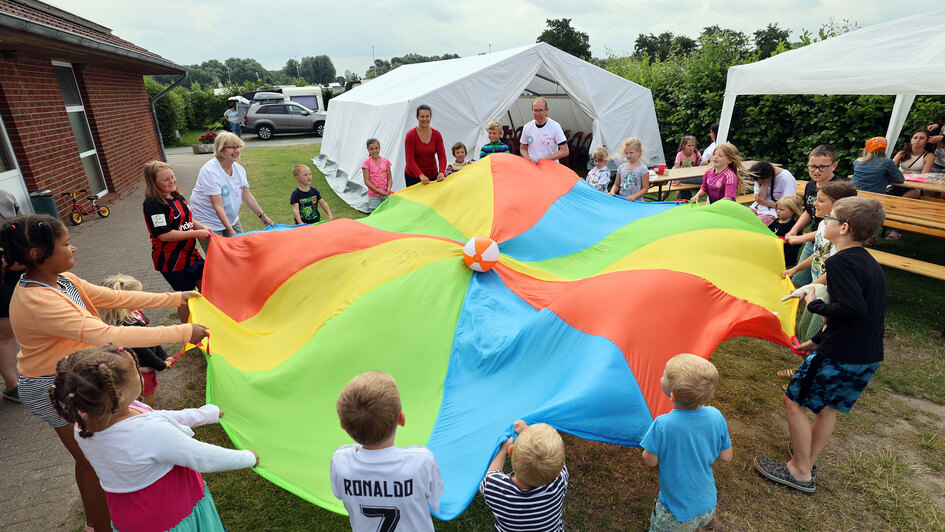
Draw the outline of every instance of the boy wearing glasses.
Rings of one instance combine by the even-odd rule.
[[[810,152],[807,168],[811,179],[806,185],[803,196],[805,210],[785,237],[785,241],[790,245],[805,244],[798,259],[798,265],[814,252],[814,246],[815,230],[821,220],[815,213],[815,205],[818,191],[822,185],[835,179],[845,180],[833,174],[837,166],[835,149],[828,145],[819,145]],[[791,279],[795,286],[802,286],[810,283],[814,280],[809,267],[793,275]],[[813,228],[811,232],[801,235],[802,231],[809,225]]]
[[[776,482],[807,493],[815,492],[816,459],[826,446],[835,426],[838,411],[848,413],[868,383],[883,359],[884,318],[887,304],[887,286],[883,270],[862,245],[865,240],[880,230],[885,219],[885,211],[877,200],[856,196],[837,199],[829,215],[824,216],[826,238],[834,244],[838,252],[825,261],[829,304],[815,297],[813,290],[808,291],[805,300],[809,310],[823,316],[827,327],[799,347],[809,355],[795,373],[783,397],[791,440],[789,451],[793,455],[789,461],[778,461],[759,456],[755,458],[755,467],[764,476]],[[812,427],[805,409],[811,410],[816,416]]]

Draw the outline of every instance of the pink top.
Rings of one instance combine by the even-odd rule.
[[[432,135],[429,143],[422,143],[415,127],[407,132],[405,139],[406,174],[416,178],[423,174],[430,179],[434,179],[438,173],[444,173],[447,162],[442,136],[436,129],[432,129]]]
[[[701,189],[706,191],[710,204],[725,198],[735,200],[737,193],[737,177],[733,169],[726,167],[721,173],[716,173],[714,168],[710,167],[708,171],[704,174]]]
[[[676,156],[675,161],[674,167],[686,167],[699,166],[701,162],[701,155],[698,150],[693,150],[692,154],[687,157],[683,151],[679,151]],[[684,161],[688,161],[687,165]]]
[[[362,164],[362,169],[368,169],[368,178],[371,184],[378,189],[388,191],[388,171],[392,164],[385,157],[380,157],[380,162],[375,162],[369,155]],[[382,196],[369,188],[368,193],[369,196]]]

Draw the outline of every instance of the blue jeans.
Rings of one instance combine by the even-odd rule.
[[[229,124],[231,125],[231,127],[232,133],[239,137],[241,136],[241,125],[238,120],[237,122]]]

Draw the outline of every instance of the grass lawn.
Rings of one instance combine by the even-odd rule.
[[[777,370],[797,365],[801,360],[782,347],[758,339],[736,338],[721,344],[712,357],[722,377],[713,403],[727,418],[735,452],[734,462],[715,466],[720,506],[711,530],[945,530],[945,344],[939,335],[945,323],[944,283],[887,268],[890,296],[887,318],[886,360],[850,415],[840,415],[836,431],[819,462],[818,490],[813,496],[790,491],[760,478],[751,465],[756,454],[787,458],[788,434],[782,402],[781,380],[774,375]],[[569,530],[647,530],[652,503],[658,492],[657,472],[641,463],[640,450],[565,436],[571,480],[565,507],[565,524]],[[347,518],[322,510],[277,487],[248,470],[205,475],[222,518],[229,530],[347,530]],[[277,223],[292,223],[288,197],[295,184],[291,176],[292,165],[309,162],[318,150],[314,145],[246,149],[241,156],[260,204]],[[898,241],[881,241],[881,249],[945,265],[945,248],[939,241],[908,234]],[[436,530],[491,531],[492,515],[478,494],[468,509],[452,522],[436,522]],[[204,401],[204,358],[190,355],[179,363],[190,375],[187,391],[177,398],[177,407],[196,406]],[[321,173],[312,166],[314,182],[337,217],[359,218],[364,215],[348,207],[330,190]],[[200,439],[228,446],[229,442],[219,425],[196,429]],[[261,229],[263,224],[247,211],[240,216],[246,230]]]

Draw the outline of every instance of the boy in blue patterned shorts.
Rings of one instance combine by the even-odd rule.
[[[784,395],[793,456],[789,461],[778,461],[759,456],[755,460],[755,467],[764,476],[773,481],[807,493],[815,492],[816,459],[823,450],[834,429],[838,411],[848,413],[870,380],[883,359],[884,320],[887,302],[886,280],[881,267],[861,245],[864,241],[878,232],[884,223],[885,212],[879,201],[858,196],[842,198],[836,201],[830,214],[824,217],[826,238],[834,244],[837,253],[825,261],[829,302],[817,299],[812,290],[804,297],[810,311],[824,316],[825,329],[800,346],[800,350],[810,354],[795,373]],[[812,428],[807,416],[807,408],[816,415]]]
[[[705,405],[715,393],[719,377],[718,371],[710,361],[692,354],[678,354],[667,362],[659,385],[673,403],[674,410],[656,418],[641,441],[643,462],[652,467],[660,466],[658,471],[660,490],[651,515],[650,531],[692,531],[711,522],[715,514],[717,499],[713,465],[717,461],[728,462],[732,460],[733,450],[725,418],[716,408]]]

